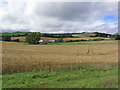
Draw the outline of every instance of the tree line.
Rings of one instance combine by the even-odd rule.
[[[50,34],[46,33],[41,35],[42,37],[46,37],[57,38],[64,38],[73,37],[72,34]]]
[[[44,37],[53,37],[51,38],[55,37],[53,38],[59,38],[59,42],[64,42],[63,38],[70,37],[72,37],[72,34],[42,34],[39,32],[30,32],[26,33],[25,43],[26,42],[30,44],[38,44],[39,42],[38,41],[40,40],[41,36]],[[19,42],[19,39],[11,40],[11,36],[7,35],[5,35],[1,37],[0,38],[2,41],[12,41]],[[120,35],[118,34],[113,34],[115,35],[110,35],[110,37],[116,40],[120,40]],[[108,35],[110,34],[103,34],[105,33],[100,34],[102,33],[97,33],[96,36],[102,37],[106,37]],[[85,40],[71,40],[69,41],[68,42],[84,41],[87,41]],[[98,39],[95,39],[95,41],[98,41]],[[99,40],[101,40],[100,38]]]

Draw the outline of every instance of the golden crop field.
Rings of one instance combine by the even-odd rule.
[[[88,66],[91,65],[96,66],[98,69],[103,67],[108,68],[109,66],[109,64],[117,64],[118,60],[118,44],[99,44],[81,45],[30,45],[21,43],[11,42],[2,42],[2,66],[3,73],[4,73],[23,72],[35,70],[40,71],[48,70],[51,71],[58,71],[64,68],[64,69],[67,68],[67,69],[74,68],[76,66],[81,66],[81,68],[83,64]]]
[[[82,37],[80,38],[64,38],[65,41],[74,40],[81,40],[82,39],[86,40],[99,39],[99,38],[104,39],[110,39],[110,38],[98,37]]]

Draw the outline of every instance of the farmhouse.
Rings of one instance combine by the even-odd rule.
[[[59,40],[39,40],[39,42],[38,40],[39,44],[46,44],[50,43],[59,42]]]

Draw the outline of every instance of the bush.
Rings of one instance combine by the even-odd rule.
[[[38,42],[40,39],[41,33],[39,32],[31,32],[33,33],[28,33],[26,37],[26,42],[28,42],[30,44],[38,44],[40,42]]]
[[[11,37],[9,36],[3,36],[2,39],[2,41],[11,41]]]

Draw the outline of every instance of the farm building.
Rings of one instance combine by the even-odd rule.
[[[39,42],[38,40],[39,44],[45,44],[50,43],[59,42],[59,40],[39,40]]]

